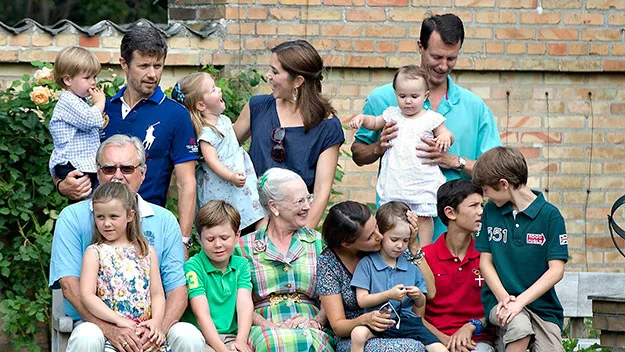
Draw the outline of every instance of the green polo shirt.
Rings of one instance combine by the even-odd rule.
[[[219,334],[237,334],[236,298],[238,289],[247,289],[251,291],[252,287],[249,268],[246,259],[238,256],[231,256],[230,263],[224,272],[214,267],[205,253],[201,251],[188,260],[184,265],[188,291],[189,299],[202,295],[206,296],[209,305],[211,317]],[[192,324],[201,330],[189,304],[181,320]]]
[[[488,202],[484,208],[481,228],[476,238],[475,249],[481,252],[487,252],[492,254],[495,269],[506,291],[511,295],[518,296],[538,280],[548,269],[548,260],[568,260],[568,243],[564,220],[558,209],[544,199],[542,193],[533,191],[538,197],[524,210],[514,215],[512,205],[508,203],[501,207],[497,207],[492,201]],[[548,292],[526,306],[544,320],[558,324],[561,330],[563,326],[563,309],[553,286]],[[485,284],[482,291],[482,300],[486,314],[497,304],[497,299]]]

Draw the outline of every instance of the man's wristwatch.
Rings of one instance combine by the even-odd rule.
[[[459,165],[457,169],[458,171],[462,171],[466,166],[466,160],[464,158],[460,157],[458,157],[458,159]]]
[[[186,237],[187,236],[182,236],[182,241],[184,246],[188,249],[192,246],[193,241],[192,240],[192,236]]]
[[[469,321],[471,324],[475,326],[476,330],[473,335],[476,336],[480,336],[481,333],[483,329],[483,322],[482,324],[481,320],[477,319],[474,318]]]

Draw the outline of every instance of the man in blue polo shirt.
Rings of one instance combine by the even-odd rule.
[[[448,75],[454,67],[464,39],[464,30],[462,21],[454,13],[430,16],[423,21],[420,34],[420,38],[417,42],[421,58],[421,67],[427,70],[429,74],[430,95],[424,103],[424,108],[434,110],[445,116],[447,126],[455,136],[455,143],[445,152],[438,152],[432,140],[424,140],[428,147],[419,148],[414,153],[440,166],[447,180],[470,177],[474,162],[482,153],[501,143],[495,119],[483,100],[473,93],[455,84]],[[354,162],[360,166],[373,163],[390,147],[389,141],[397,136],[397,128],[394,122],[389,122],[382,131],[372,131],[362,128],[356,134],[351,149]],[[367,98],[364,108],[364,114],[377,116],[390,106],[397,106],[397,100],[391,82],[374,90]],[[447,229],[436,217],[433,241]]]
[[[145,179],[138,193],[147,201],[161,206],[165,205],[172,173],[175,170],[178,195],[178,214],[184,243],[189,244],[195,210],[196,194],[195,166],[198,153],[195,134],[188,111],[181,105],[165,96],[159,85],[167,52],[166,42],[157,29],[149,25],[137,25],[127,32],[122,39],[120,50],[121,55],[120,62],[122,69],[126,72],[127,85],[106,103],[105,112],[109,117],[109,123],[101,133],[102,142],[115,133],[138,137],[142,141],[146,154],[146,169]],[[79,186],[83,191],[81,198],[85,198],[91,192],[91,185],[75,175],[66,182],[61,182],[58,187],[60,192],[73,199]]]

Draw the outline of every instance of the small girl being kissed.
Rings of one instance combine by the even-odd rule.
[[[138,336],[146,333],[153,344],[160,347],[161,352],[170,351],[164,333],[160,330],[165,311],[165,297],[160,275],[157,255],[153,247],[149,246],[141,230],[136,198],[126,184],[110,182],[100,186],[95,190],[92,201],[95,226],[93,244],[88,247],[84,253],[80,283],[81,302],[92,315],[111,324],[136,330]],[[130,351],[127,341],[124,345],[114,346],[106,340],[105,351]]]
[[[222,114],[225,109],[225,105],[220,88],[216,86],[212,77],[208,73],[200,72],[186,76],[174,86],[172,97],[186,107],[190,113],[200,147],[201,155],[204,161],[196,171],[197,187],[197,205],[198,209],[212,200],[222,200],[234,206],[240,214],[241,218],[240,229],[243,235],[254,231],[264,216],[264,212],[258,200],[258,192],[256,188],[257,177],[251,160],[247,152],[240,146],[229,118]]]
[[[411,338],[422,342],[428,352],[449,352],[435,335],[426,328],[420,315],[424,312],[426,298],[433,298],[428,293],[427,287],[434,287],[433,275],[427,263],[421,266],[423,259],[417,261],[416,265],[410,262],[404,254],[411,241],[415,241],[412,225],[409,216],[409,207],[403,202],[392,201],[381,206],[377,211],[376,218],[378,228],[383,237],[380,251],[370,254],[359,261],[352,277],[351,286],[355,288],[358,305],[368,312],[377,310],[389,315],[396,323],[381,332],[364,325],[356,327],[351,331],[351,352],[363,352],[366,342],[373,337],[396,338]]]
[[[393,201],[402,201],[408,204],[411,210],[418,216],[419,234],[419,242],[422,247],[431,243],[434,230],[433,218],[437,216],[436,199],[437,190],[446,180],[438,165],[428,162],[417,155],[416,145],[427,146],[420,138],[434,139],[440,151],[446,151],[454,141],[454,136],[444,124],[445,117],[435,111],[423,109],[424,101],[429,97],[429,88],[427,72],[414,65],[400,67],[393,78],[393,87],[396,94],[398,106],[392,106],[386,109],[380,117],[360,114],[353,117],[348,125],[356,130],[362,126],[371,130],[382,130],[387,122],[397,121],[398,135],[392,142],[392,148],[387,149],[382,158],[376,189],[380,199],[380,205]]]

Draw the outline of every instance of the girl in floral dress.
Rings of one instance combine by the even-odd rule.
[[[136,197],[125,184],[112,182],[101,185],[96,190],[92,199],[95,227],[93,244],[86,249],[83,259],[80,287],[81,300],[86,309],[97,318],[118,326],[133,329],[140,336],[147,334],[153,344],[160,347],[161,352],[169,351],[164,333],[160,330],[165,310],[165,298],[160,276],[157,256],[153,247],[149,246],[141,231]],[[128,341],[116,347],[106,340],[105,351],[130,351]]]
[[[197,185],[197,209],[212,200],[223,200],[234,206],[241,215],[240,229],[244,235],[254,231],[264,216],[263,210],[258,200],[258,193],[256,187],[257,177],[250,157],[246,151],[240,146],[229,118],[221,113],[225,110],[225,105],[220,88],[216,86],[212,77],[208,73],[200,72],[186,76],[174,86],[172,97],[188,109],[195,129],[203,161],[197,169],[196,173]]]

